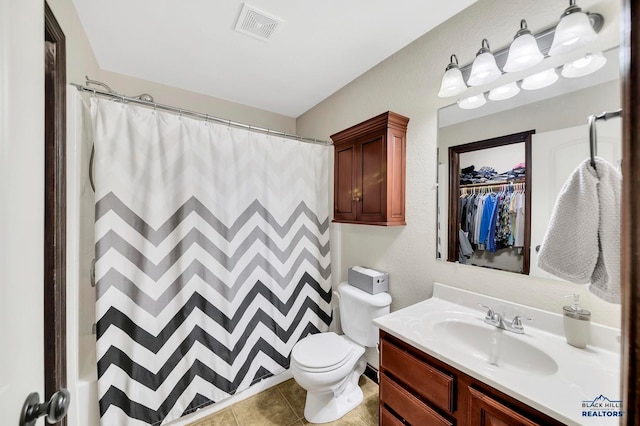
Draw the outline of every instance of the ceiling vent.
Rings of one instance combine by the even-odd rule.
[[[239,32],[264,41],[269,41],[274,35],[279,26],[283,21],[279,18],[264,12],[254,7],[244,3],[236,24],[235,30]]]

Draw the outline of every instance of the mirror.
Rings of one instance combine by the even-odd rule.
[[[542,243],[557,196],[568,177],[589,154],[589,132],[586,119],[590,115],[621,108],[618,51],[615,37],[608,42],[601,32],[600,46],[608,63],[593,74],[577,78],[560,78],[555,84],[543,89],[532,91],[523,90],[512,99],[500,101],[489,101],[479,109],[463,110],[455,103],[440,109],[438,116],[438,220],[437,257],[442,260],[554,279],[559,279],[537,268],[537,248]],[[474,202],[489,193],[502,198],[511,204],[502,205],[504,219],[510,222],[505,228],[511,230],[514,235],[499,235],[491,248],[480,243],[466,203],[470,199]],[[597,154],[618,167],[621,159],[621,119],[598,123]],[[468,89],[460,98],[480,93],[506,83],[506,74],[493,87]],[[524,204],[520,218],[510,199],[519,192]],[[520,233],[515,230],[517,221]],[[552,65],[560,68],[562,63]]]
[[[525,166],[531,163],[531,142],[534,131],[526,131],[515,134],[448,147],[449,190],[448,213],[453,220],[448,221],[448,233],[447,260],[490,268],[528,274],[530,269],[530,252],[523,247],[530,247],[531,209],[525,207],[530,205],[531,172]]]

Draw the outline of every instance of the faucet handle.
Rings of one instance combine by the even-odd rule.
[[[477,305],[488,310],[485,316],[485,319],[493,319],[493,317],[495,313],[493,309],[493,308],[490,307],[480,303]]]
[[[511,322],[511,327],[515,329],[522,330],[523,328],[522,320],[530,321],[534,321],[533,320],[532,318],[516,315]]]

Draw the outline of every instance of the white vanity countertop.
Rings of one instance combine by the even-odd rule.
[[[620,329],[591,323],[591,340],[586,349],[579,349],[567,344],[564,336],[562,315],[525,306],[436,283],[433,297],[374,320],[375,325],[418,349],[564,423],[571,425],[619,425],[619,417],[606,417],[614,411],[619,412],[620,388]],[[524,321],[524,335],[498,329],[484,322],[486,309],[479,307],[478,303],[492,307],[496,312],[504,313],[507,323],[516,315],[533,318],[533,322]],[[583,404],[594,403],[594,408],[583,408]],[[614,403],[605,409],[606,398]],[[584,417],[582,411],[588,411],[593,416]]]

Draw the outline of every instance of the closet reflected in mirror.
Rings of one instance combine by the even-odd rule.
[[[450,147],[448,152],[449,166],[449,205],[450,219],[448,233],[448,260],[477,266],[528,274],[530,267],[529,251],[523,249],[530,246],[531,213],[529,192],[531,173],[526,172],[531,164],[531,137],[533,130]]]

